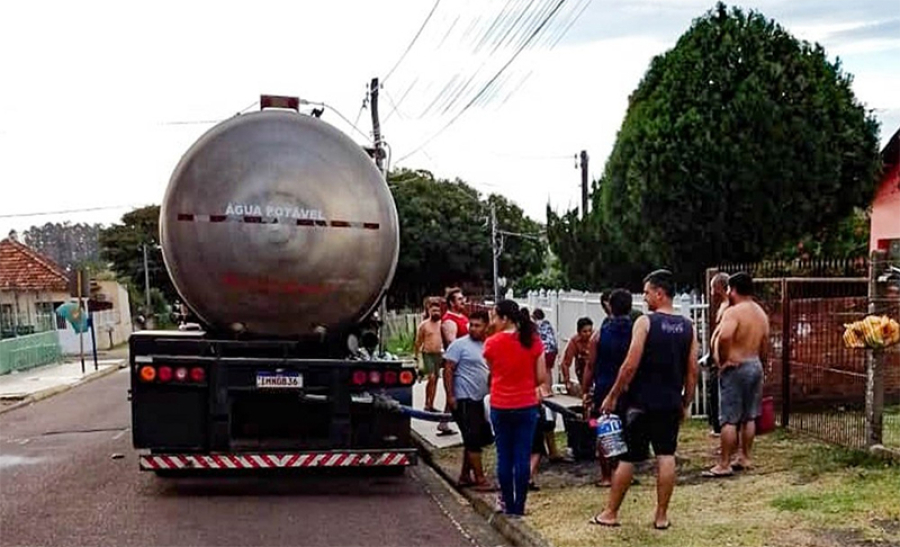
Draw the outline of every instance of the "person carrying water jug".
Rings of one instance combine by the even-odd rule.
[[[619,510],[633,479],[635,463],[647,460],[651,445],[658,464],[657,487],[657,504],[653,525],[659,531],[670,527],[667,511],[676,480],[675,454],[680,424],[691,404],[698,375],[698,345],[693,324],[688,318],[675,313],[672,304],[674,289],[673,274],[667,270],[656,270],[644,279],[644,297],[652,314],[637,319],[634,324],[631,344],[611,391],[599,406],[602,413],[613,413],[619,406],[619,399],[623,397],[624,414],[622,418],[627,449],[613,475],[612,485],[606,508],[591,519],[589,523],[604,526],[619,526]]]
[[[587,363],[584,373],[582,388],[586,420],[599,417],[601,404],[613,387],[620,368],[626,357],[631,343],[633,323],[629,314],[632,307],[632,296],[627,290],[617,289],[609,295],[609,316],[592,338],[589,350]],[[600,487],[611,487],[612,472],[616,462],[606,457],[602,450],[597,451],[601,479],[595,484]],[[624,414],[622,407],[623,398],[615,412],[617,415]]]

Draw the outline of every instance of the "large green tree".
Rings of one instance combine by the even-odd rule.
[[[163,298],[170,303],[177,298],[177,293],[165,268],[159,243],[159,220],[160,208],[157,204],[133,210],[122,217],[121,223],[112,225],[100,231],[100,241],[102,258],[111,264],[111,269],[116,272],[120,280],[125,280],[131,290],[133,304],[143,307],[144,293],[144,272],[143,249],[146,244],[150,287],[159,291],[152,299]],[[163,302],[153,302],[155,309]]]
[[[842,71],[840,60],[830,61],[821,46],[799,41],[780,26],[759,13],[726,8],[722,3],[694,22],[672,50],[654,58],[641,83],[630,98],[627,113],[593,199],[594,210],[586,221],[575,221],[570,217],[549,217],[552,240],[575,246],[600,240],[599,248],[636,267],[668,266],[685,282],[698,283],[703,269],[721,262],[749,262],[759,260],[808,234],[816,234],[852,215],[855,207],[865,207],[872,199],[879,167],[877,122],[855,97],[851,89],[852,77]],[[602,252],[588,259],[599,263],[588,266],[571,263],[573,255],[556,248],[567,269],[606,270],[609,266]]]
[[[390,174],[388,181],[397,207],[400,224],[400,252],[397,270],[390,293],[394,305],[418,306],[426,295],[441,295],[447,286],[462,285],[473,291],[489,294],[492,290],[492,275],[490,209],[492,203],[496,208],[498,226],[502,231],[530,236],[540,233],[542,226],[526,217],[520,208],[501,196],[493,195],[483,198],[478,191],[460,180],[439,180],[427,171],[400,170]],[[541,272],[547,244],[532,238],[507,235],[503,237],[503,252],[500,258],[500,275],[512,282],[528,274]]]

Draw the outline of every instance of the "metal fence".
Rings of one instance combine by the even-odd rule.
[[[26,370],[38,366],[59,361],[61,354],[60,344],[55,331],[48,332],[26,335],[8,339],[0,340],[0,375],[16,371]]]
[[[717,271],[749,271],[755,278],[757,300],[768,313],[770,321],[770,355],[765,367],[765,394],[774,399],[779,425],[806,433],[826,441],[853,448],[863,448],[881,443],[890,448],[900,449],[900,352],[888,351],[881,356],[882,374],[877,389],[884,394],[885,405],[873,407],[871,399],[873,387],[871,376],[872,352],[846,348],[843,340],[844,324],[861,319],[872,311],[898,316],[897,302],[891,300],[873,311],[873,277],[879,268],[869,268],[869,262],[854,260],[732,265],[710,270],[710,276]],[[883,426],[876,425],[883,416]]]
[[[521,298],[508,293],[507,298],[514,298],[521,306],[528,306],[531,310],[541,308],[557,334],[561,350],[569,340],[575,333],[577,320],[581,317],[590,317],[596,326],[601,324],[606,315],[600,303],[600,293],[573,291],[548,291],[543,290],[529,292]],[[697,330],[701,346],[701,355],[708,352],[708,306],[704,296],[697,296],[690,294],[677,295],[673,300],[675,311],[691,319]],[[691,411],[692,417],[705,417],[707,413],[707,392],[714,387],[709,384],[705,370],[699,379]],[[641,294],[632,294],[632,304],[634,309],[647,313],[648,309]]]

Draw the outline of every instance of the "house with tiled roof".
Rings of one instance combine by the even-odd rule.
[[[14,232],[8,237],[0,241],[0,338],[49,330],[65,326],[55,315],[55,308],[69,300],[68,287],[68,277],[65,271],[49,259],[19,241]]]
[[[77,300],[69,292],[69,275],[50,259],[19,241],[14,232],[0,242],[0,335],[0,339],[26,335],[37,332],[55,331],[63,354],[73,354],[79,352],[83,345],[85,352],[91,352],[95,338],[99,350],[108,349],[126,342],[132,331],[128,290],[115,280],[90,280],[90,288],[84,296],[86,308],[91,311],[94,328],[94,337],[86,335],[83,340],[67,322],[55,313],[57,308],[64,303]]]

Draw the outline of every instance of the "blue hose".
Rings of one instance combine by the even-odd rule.
[[[420,410],[404,405],[399,405],[400,411],[412,418],[426,421],[437,422],[446,422],[453,421],[453,418],[451,414]]]

